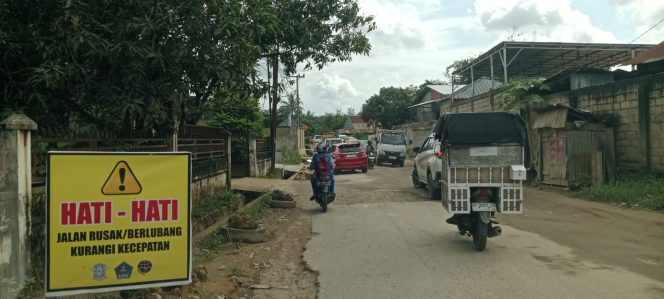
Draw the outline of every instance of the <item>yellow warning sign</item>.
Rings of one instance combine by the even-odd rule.
[[[119,161],[111,172],[102,188],[102,193],[105,195],[125,195],[140,194],[142,190],[142,187],[126,161]]]
[[[167,286],[191,284],[191,154],[179,152],[151,153],[53,152],[49,152],[47,161],[46,210],[46,252],[45,281],[46,297],[117,291],[140,288],[157,288]]]

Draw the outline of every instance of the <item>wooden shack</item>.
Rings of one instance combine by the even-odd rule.
[[[563,105],[557,104],[533,109],[535,113],[531,115],[529,136],[532,163],[536,167],[539,181],[546,184],[575,188],[583,185],[600,184],[615,177],[615,148],[613,128],[607,126],[595,115],[589,112]]]

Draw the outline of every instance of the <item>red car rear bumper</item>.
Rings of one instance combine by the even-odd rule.
[[[339,159],[335,161],[336,166],[335,164],[337,170],[348,170],[363,169],[368,167],[368,158],[364,157],[366,158],[354,160],[356,159],[351,160],[347,160]]]

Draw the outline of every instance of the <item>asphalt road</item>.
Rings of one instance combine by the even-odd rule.
[[[539,234],[502,224],[503,235],[489,240],[485,252],[475,252],[471,239],[458,234],[455,227],[444,223],[448,215],[438,202],[425,200],[425,192],[411,188],[408,164],[405,168],[393,167],[379,167],[367,174],[344,174],[337,176],[337,199],[326,214],[312,212],[312,237],[305,249],[304,260],[313,269],[319,272],[319,298],[587,298],[664,298],[664,282],[615,263],[608,263],[577,253],[578,249],[561,245]],[[523,215],[511,215],[502,217],[526,217]]]

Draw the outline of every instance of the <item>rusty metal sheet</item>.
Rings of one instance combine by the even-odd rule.
[[[555,109],[557,110],[548,111],[537,114],[534,121],[532,129],[547,128],[564,128],[566,124],[567,115],[568,111],[567,109]]]

